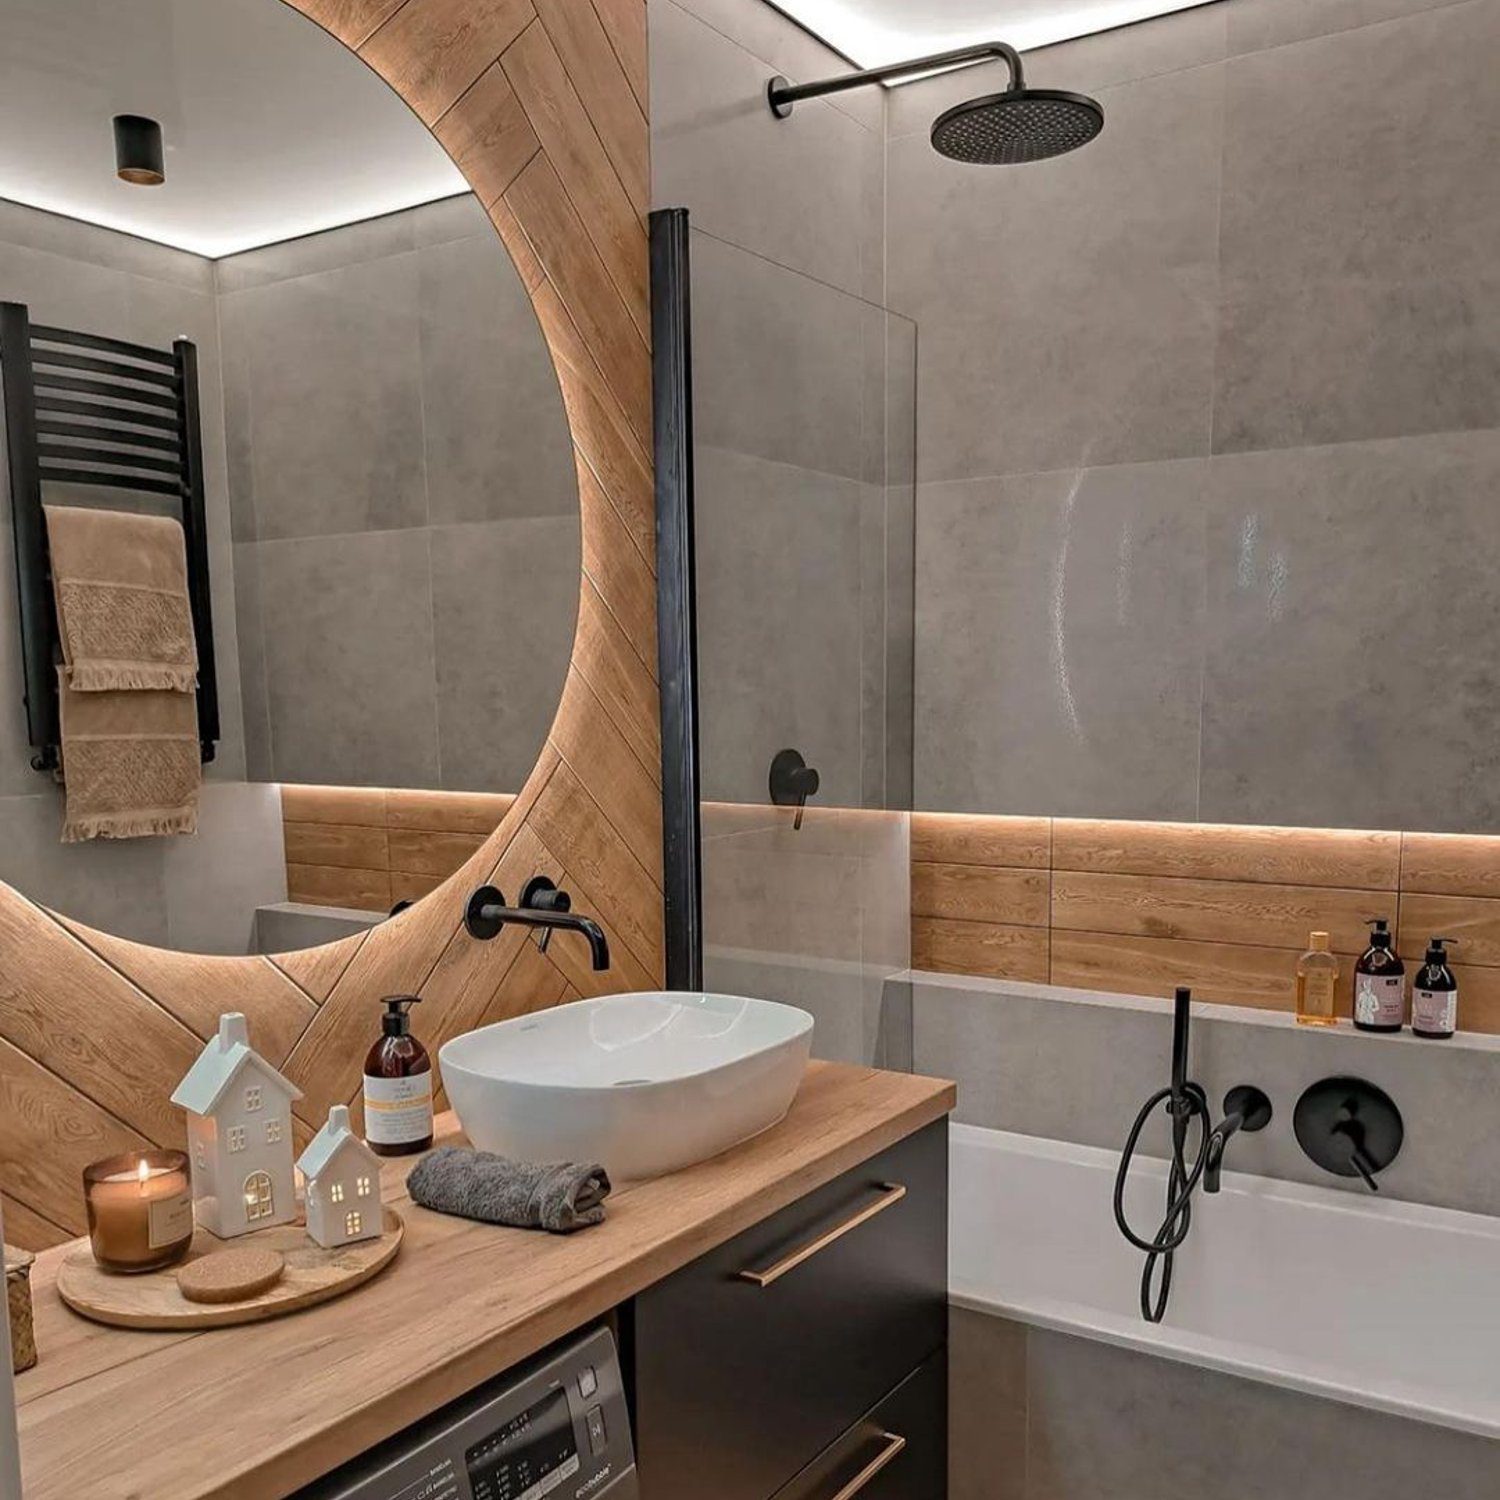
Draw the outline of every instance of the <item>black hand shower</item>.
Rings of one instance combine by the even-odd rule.
[[[1007,62],[1011,74],[1007,90],[967,101],[945,111],[932,126],[931,144],[942,156],[973,165],[1007,165],[1048,159],[1088,144],[1103,130],[1104,116],[1101,106],[1092,98],[1064,91],[1026,88],[1020,55],[1009,45],[997,41],[803,85],[794,85],[778,75],[768,85],[768,103],[777,118],[787,118],[798,101],[919,74],[973,65],[999,58]]]
[[[1225,1099],[1226,1117],[1211,1129],[1206,1091],[1187,1077],[1191,995],[1188,987],[1177,987],[1174,1000],[1171,1082],[1148,1099],[1134,1121],[1123,1150],[1114,1186],[1113,1204],[1116,1223],[1127,1240],[1147,1256],[1140,1283],[1140,1310],[1144,1319],[1155,1324],[1163,1319],[1170,1295],[1175,1254],[1185,1241],[1191,1227],[1191,1197],[1202,1181],[1206,1192],[1218,1193],[1220,1168],[1226,1143],[1237,1132],[1261,1131],[1272,1120],[1272,1105],[1264,1093],[1253,1085],[1240,1085],[1230,1090]],[[1171,1120],[1171,1156],[1168,1170],[1165,1216],[1151,1240],[1137,1235],[1127,1222],[1124,1199],[1128,1175],[1141,1136],[1154,1111],[1164,1103]],[[1194,1119],[1199,1123],[1197,1149],[1191,1168],[1187,1162],[1187,1139]]]

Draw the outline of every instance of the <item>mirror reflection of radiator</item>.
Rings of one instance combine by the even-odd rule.
[[[35,770],[52,771],[59,765],[58,632],[49,571],[42,488],[47,483],[103,487],[172,498],[184,531],[191,610],[199,657],[198,718],[202,759],[212,761],[220,731],[212,621],[196,346],[184,339],[163,351],[107,337],[32,323],[25,304],[0,302],[0,357],[19,606],[26,714]]]

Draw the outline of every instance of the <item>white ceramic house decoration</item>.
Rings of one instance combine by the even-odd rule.
[[[331,1249],[381,1235],[380,1158],[352,1131],[348,1106],[336,1105],[330,1108],[328,1119],[296,1164],[305,1177],[307,1232],[322,1247]]]
[[[217,1036],[208,1043],[171,1098],[187,1111],[189,1151],[196,1223],[222,1239],[292,1221],[296,1214],[291,1105],[302,1093],[249,1046],[245,1016],[236,1012],[221,1016]]]

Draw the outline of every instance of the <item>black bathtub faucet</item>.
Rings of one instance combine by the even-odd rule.
[[[1147,1256],[1140,1284],[1140,1311],[1146,1322],[1161,1322],[1169,1300],[1176,1251],[1185,1243],[1191,1226],[1193,1193],[1202,1182],[1205,1192],[1218,1193],[1223,1156],[1229,1140],[1240,1131],[1253,1132],[1265,1128],[1273,1115],[1269,1098],[1257,1087],[1243,1084],[1230,1090],[1224,1101],[1225,1115],[1218,1125],[1211,1127],[1207,1095],[1201,1084],[1187,1078],[1191,1012],[1191,989],[1178,986],[1174,999],[1171,1071],[1170,1084],[1151,1095],[1139,1112],[1129,1132],[1115,1181],[1113,1204],[1117,1226],[1128,1241]],[[1158,1229],[1150,1239],[1135,1233],[1127,1220],[1124,1198],[1130,1169],[1143,1132],[1160,1105],[1170,1117],[1171,1148],[1166,1183],[1166,1211]],[[1195,1121],[1198,1133],[1197,1150],[1190,1167],[1187,1152],[1188,1139]]]

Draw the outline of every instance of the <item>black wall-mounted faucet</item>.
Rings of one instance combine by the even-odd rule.
[[[1202,1185],[1206,1195],[1220,1192],[1222,1161],[1228,1141],[1239,1131],[1251,1133],[1264,1129],[1272,1120],[1272,1103],[1263,1091],[1252,1085],[1241,1085],[1229,1090],[1224,1099],[1225,1116],[1209,1135],[1205,1151]]]
[[[769,791],[772,803],[778,806],[792,806],[797,809],[793,825],[794,831],[801,828],[807,800],[817,794],[821,779],[817,770],[807,765],[801,753],[793,748],[780,750],[773,758],[769,774]]]
[[[571,913],[571,897],[546,876],[535,876],[524,887],[519,906],[512,908],[505,905],[505,898],[498,888],[488,885],[479,887],[470,898],[465,910],[465,926],[470,935],[481,941],[491,941],[510,923],[541,930],[544,951],[554,930],[567,930],[581,933],[589,941],[593,969],[600,972],[609,968],[610,956],[607,938],[599,924],[591,918]]]

